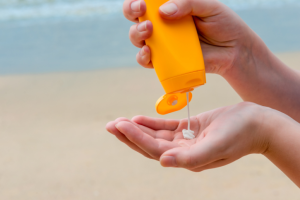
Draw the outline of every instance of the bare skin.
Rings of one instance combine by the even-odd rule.
[[[244,102],[237,105],[226,107],[203,113],[191,118],[191,129],[195,131],[196,138],[192,140],[185,140],[182,135],[182,130],[187,127],[187,119],[179,120],[166,120],[140,116],[135,117],[131,120],[124,118],[119,118],[107,124],[106,129],[131,148],[148,158],[160,161],[162,166],[169,167],[183,168],[197,172],[226,165],[244,156],[251,154],[263,154],[289,177],[300,188],[300,123],[300,74],[289,68],[274,56],[259,37],[231,10],[220,2],[213,0],[173,0],[166,3],[168,7],[162,6],[159,11],[162,17],[175,20],[187,15],[193,15],[198,32],[203,51],[207,72],[219,74],[225,78],[244,100],[254,102],[258,104]],[[154,28],[150,20],[139,24],[137,18],[145,14],[146,8],[144,0],[126,0],[124,4],[124,14],[128,19],[138,23],[130,28],[130,38],[133,44],[142,49],[137,55],[137,61],[146,68],[153,68],[151,61],[151,49],[145,45],[145,40],[150,37]],[[268,106],[269,108],[260,105]]]
[[[195,132],[196,138],[192,140],[184,140],[181,129],[185,129],[187,125],[187,119],[179,120],[169,120],[159,119],[142,116],[135,117],[131,120],[124,118],[119,118],[107,124],[106,129],[124,143],[134,150],[148,158],[160,161],[162,166],[167,167],[185,168],[194,172],[198,172],[209,169],[223,166],[233,162],[244,156],[251,154],[263,154],[269,159],[300,187],[300,147],[300,124],[281,112],[251,103],[244,102],[237,105],[221,108],[203,113],[191,118],[191,127]]]
[[[278,59],[267,47],[264,43],[243,21],[240,17],[225,5],[215,0],[171,0],[162,6],[159,11],[161,17],[175,20],[183,17],[187,15],[193,15],[198,32],[202,48],[207,72],[221,75],[225,78],[242,98],[245,101],[253,102],[261,105],[270,107],[280,111],[290,116],[300,123],[300,89],[300,74],[294,70],[289,68]],[[146,3],[142,0],[125,0],[123,8],[125,17],[130,20],[137,23],[130,28],[129,36],[133,44],[141,49],[136,58],[139,64],[147,68],[153,68],[151,61],[151,51],[149,47],[145,45],[145,40],[150,37],[154,28],[150,21],[138,23],[138,17],[143,16],[146,11]],[[169,8],[164,6],[169,4]]]

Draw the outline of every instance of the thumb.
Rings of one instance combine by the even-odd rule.
[[[182,168],[191,169],[198,168],[209,164],[221,159],[224,157],[224,151],[223,153],[224,148],[221,141],[216,140],[211,138],[203,138],[202,141],[195,144],[189,147],[180,147],[169,150],[162,154],[160,158],[160,162],[162,166],[167,167],[178,167]]]
[[[161,16],[167,19],[179,19],[187,15],[191,15],[200,17],[208,17],[216,15],[220,13],[224,5],[221,3],[215,0],[171,0],[161,6],[159,10]]]

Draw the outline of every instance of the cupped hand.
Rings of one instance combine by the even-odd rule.
[[[218,1],[214,0],[171,0],[160,7],[159,13],[163,18],[176,20],[188,15],[193,15],[195,23],[197,29],[203,52],[207,72],[223,75],[234,66],[240,67],[241,62],[247,61],[247,51],[251,51],[251,45],[253,45],[254,35],[250,28],[243,22],[239,16],[226,6]],[[145,40],[151,37],[154,28],[150,21],[139,23],[137,18],[144,15],[146,11],[146,3],[142,0],[125,0],[123,10],[125,17],[130,20],[137,23],[130,28],[130,32],[129,34],[131,42],[137,47],[141,48],[140,52],[137,54],[136,58],[139,64],[147,68],[153,68],[151,60],[151,52],[149,47],[145,45]]]
[[[124,143],[134,150],[149,158],[160,161],[162,166],[169,167],[179,167],[198,172],[208,169],[222,166],[230,163],[246,155],[253,153],[264,153],[268,147],[268,137],[264,128],[264,118],[265,112],[269,112],[268,109],[251,103],[241,103],[237,105],[226,107],[203,113],[191,118],[191,129],[195,132],[196,138],[192,140],[185,140],[182,134],[182,130],[187,128],[187,119],[179,120],[169,120],[159,119],[142,116],[135,117],[131,120],[124,118],[119,118],[107,124],[106,129]]]

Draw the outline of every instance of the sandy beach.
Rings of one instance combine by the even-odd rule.
[[[105,130],[105,124],[109,121],[121,116],[131,118],[136,115],[146,115],[159,118],[154,109],[155,101],[164,93],[153,70],[144,69],[140,68],[109,69],[96,71],[31,75],[0,76],[0,199],[11,200],[31,200],[35,199],[52,200],[77,200],[90,199],[113,200],[148,200],[161,199],[180,200],[184,199],[235,200],[271,199],[276,200],[283,199],[300,200],[300,191],[286,176],[264,157],[260,155],[251,155],[225,167],[198,173],[194,173],[180,169],[167,169],[160,166],[158,162],[146,159],[128,148]],[[194,92],[194,98],[191,104],[191,114],[195,114],[218,107],[235,104],[241,101],[240,97],[235,93],[223,78],[216,75],[208,75],[207,84]],[[300,52],[277,54],[280,58],[291,67],[300,70]],[[186,109],[163,117],[170,118],[186,118]]]

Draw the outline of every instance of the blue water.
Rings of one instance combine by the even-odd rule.
[[[139,51],[130,42],[128,38],[128,32],[129,28],[132,23],[127,21],[122,15],[122,5],[123,1],[117,0],[23,0],[0,0],[0,75],[13,74],[57,72],[64,71],[78,71],[117,67],[125,67],[138,66],[135,60],[135,54]],[[258,33],[273,52],[296,51],[300,51],[300,0],[221,0],[225,3],[241,16],[254,31]]]
[[[123,0],[0,0],[0,21],[32,21],[36,20],[38,21],[48,19],[62,20],[68,18],[97,17],[111,17],[115,15],[121,14],[122,8]],[[236,11],[257,8],[274,8],[282,6],[300,6],[300,0],[219,0],[231,8]]]

